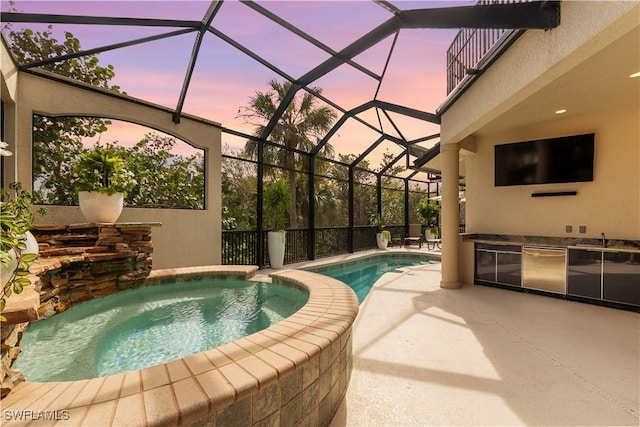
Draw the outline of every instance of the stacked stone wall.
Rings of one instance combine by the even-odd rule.
[[[23,376],[20,372],[11,369],[12,364],[20,352],[19,344],[23,333],[28,323],[21,323],[12,325],[2,325],[0,332],[2,345],[1,358],[1,393],[0,397],[3,398],[19,383],[25,380]]]
[[[41,255],[39,281],[35,284],[40,294],[39,318],[45,318],[65,310],[77,303],[104,296],[140,285],[152,269],[152,257],[151,226],[138,224],[77,224],[73,225],[42,225],[34,227],[32,231],[39,243]]]

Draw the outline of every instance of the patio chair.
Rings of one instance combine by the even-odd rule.
[[[417,243],[420,249],[422,246],[422,242],[423,240],[421,230],[422,227],[421,224],[409,224],[409,234],[405,237],[404,242],[405,247],[413,243]]]
[[[393,247],[395,246],[402,247],[403,245],[403,240],[402,233],[396,234],[392,233],[391,236],[391,240],[389,243],[389,247]]]
[[[434,250],[437,246],[437,248],[441,249],[441,240],[439,236],[435,235],[428,229],[427,230],[425,236],[426,245],[428,250]],[[430,246],[433,245],[432,247]]]

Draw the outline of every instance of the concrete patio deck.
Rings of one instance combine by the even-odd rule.
[[[469,286],[456,290],[440,289],[440,264],[408,268],[403,273],[388,273],[379,280],[363,303],[353,328],[354,369],[346,397],[332,422],[331,427],[351,426],[512,425],[640,425],[640,317],[638,313],[535,295],[481,286]]]

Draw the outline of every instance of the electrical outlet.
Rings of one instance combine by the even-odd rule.
[[[579,225],[579,233],[583,233],[582,234],[586,233],[586,227],[585,225],[581,225],[580,227]]]
[[[572,231],[572,227],[571,225],[567,225],[565,226],[565,230],[567,233],[571,233]]]

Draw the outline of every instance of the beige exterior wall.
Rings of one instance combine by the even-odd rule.
[[[476,141],[475,153],[464,151],[466,169],[466,232],[471,233],[586,238],[599,238],[602,231],[611,239],[640,239],[640,81],[628,78],[631,71],[640,71],[640,62],[635,58],[630,71],[615,63],[617,59],[636,54],[632,50],[620,51],[630,40],[637,51],[640,17],[640,2],[587,2],[563,1],[560,27],[549,31],[528,31],[477,79],[470,88],[443,113],[441,130],[442,144],[457,143],[470,136]],[[596,133],[594,182],[500,187],[494,187],[494,145],[499,144],[587,133]],[[459,270],[463,283],[473,283],[473,244],[464,241],[459,252]],[[577,190],[577,196],[531,198],[532,192]],[[554,102],[563,100],[575,107],[564,116],[554,115]],[[617,67],[626,74],[615,82],[608,73]],[[577,232],[580,225],[587,226],[585,235]],[[566,233],[565,225],[573,225],[573,232]],[[622,98],[621,93],[632,94]]]
[[[221,129],[219,124],[183,117],[180,124],[173,123],[171,112],[164,108],[138,102],[130,98],[119,96],[109,96],[77,86],[73,86],[30,74],[20,73],[15,99],[20,100],[15,105],[15,115],[4,120],[15,127],[15,134],[8,137],[18,142],[12,159],[15,163],[17,178],[29,189],[32,184],[31,168],[32,156],[32,117],[34,113],[52,116],[79,115],[97,116],[128,121],[153,128],[181,139],[196,147],[204,149],[206,170],[206,210],[125,208],[119,221],[161,222],[162,226],[153,229],[154,255],[154,269],[220,264],[221,258]],[[78,207],[49,206],[47,216],[36,220],[40,223],[64,223],[85,222]],[[8,183],[14,180],[9,165],[5,174]],[[4,83],[5,65],[3,57],[3,101],[5,101]]]
[[[538,124],[504,133],[479,137],[477,153],[467,158],[467,211],[466,224],[468,233],[489,233],[519,235],[573,237],[599,237],[601,232],[614,239],[640,239],[640,140],[638,135],[640,111],[624,110],[599,113],[567,120]],[[596,136],[595,147],[594,182],[494,187],[494,145],[499,144],[594,132]],[[577,196],[532,198],[531,192],[566,191],[577,190]],[[578,233],[578,225],[585,225],[588,231],[583,235]],[[565,233],[565,225],[573,225],[573,233]]]

